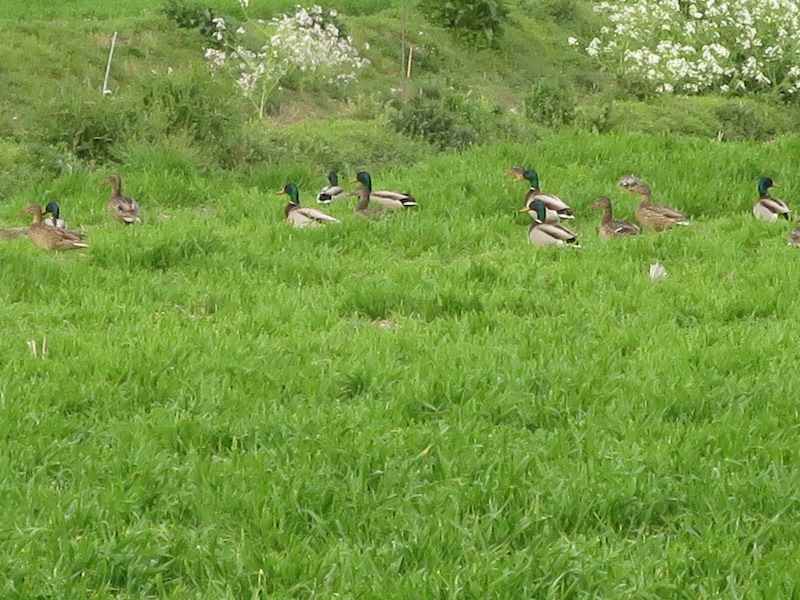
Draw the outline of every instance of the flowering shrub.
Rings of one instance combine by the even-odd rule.
[[[605,67],[622,75],[631,83],[658,93],[679,92],[692,94],[712,90],[733,94],[768,90],[790,95],[797,93],[800,88],[800,3],[796,0],[620,0],[595,4],[594,8],[606,21],[599,34],[583,48],[586,53],[597,58]],[[578,47],[578,39],[569,38],[569,43]]]
[[[270,94],[281,81],[292,75],[302,78],[314,76],[329,85],[339,85],[357,80],[357,71],[370,63],[362,57],[337,21],[336,10],[325,11],[316,5],[308,9],[297,5],[294,15],[283,15],[266,22],[260,20],[254,23],[250,33],[243,27],[237,28],[233,38],[224,17],[216,17],[214,39],[223,44],[221,48],[207,48],[205,56],[212,70],[228,72],[263,117],[265,104]],[[241,42],[247,36],[260,40],[258,49],[252,49]],[[250,0],[239,0],[244,11],[248,8]]]

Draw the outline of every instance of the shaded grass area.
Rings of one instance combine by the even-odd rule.
[[[790,224],[768,226],[751,220],[757,176],[769,175],[782,184],[788,201],[798,182],[784,157],[797,155],[798,139],[785,137],[774,144],[719,144],[682,138],[566,133],[529,145],[499,145],[372,173],[376,187],[408,189],[420,200],[420,209],[371,224],[354,218],[350,200],[329,207],[343,224],[298,232],[282,221],[283,200],[273,193],[291,176],[309,205],[325,174],[265,168],[248,174],[160,167],[141,152],[137,170],[121,174],[145,210],[145,226],[120,228],[105,215],[105,174],[81,171],[21,190],[0,207],[0,223],[18,225],[18,208],[52,195],[74,227],[84,226],[93,247],[83,254],[47,255],[23,240],[5,243],[0,278],[3,377],[0,383],[2,501],[0,583],[7,598],[56,597],[129,598],[466,597],[791,597],[796,594],[798,460],[794,326],[800,312],[800,278],[784,240]],[[619,216],[631,218],[635,201],[614,188],[620,174],[631,171],[653,184],[654,198],[690,212],[692,227],[613,243],[595,236],[599,216],[587,208],[597,194],[611,195]],[[515,212],[526,190],[501,175],[517,162],[537,167],[545,189],[572,202],[584,248],[574,252],[531,248],[526,241],[527,216]],[[646,273],[655,260],[665,265],[671,277],[654,284]]]

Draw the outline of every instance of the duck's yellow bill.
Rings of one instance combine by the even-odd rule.
[[[283,189],[277,191],[277,194],[286,194],[286,191]]]

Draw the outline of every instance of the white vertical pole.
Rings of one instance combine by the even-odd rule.
[[[116,42],[117,36],[117,32],[115,31],[112,38],[111,45],[108,58],[103,85],[102,92],[104,96],[112,93],[108,87],[108,83],[110,72],[111,65]]]

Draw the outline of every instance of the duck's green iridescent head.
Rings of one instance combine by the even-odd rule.
[[[372,184],[371,177],[369,173],[365,171],[359,171],[356,176],[356,180],[365,186],[370,189],[372,188]]]
[[[771,187],[780,187],[773,183],[772,179],[768,177],[764,177],[759,180],[758,185],[758,191],[761,196],[765,196],[768,195],[768,189]]]
[[[531,169],[526,169],[523,174],[523,178],[527,180],[531,185],[532,188],[539,189],[539,179],[538,174],[535,170]]]
[[[529,204],[529,209],[535,211],[537,216],[537,222],[542,223],[546,222],[546,207],[543,201],[536,199]]]
[[[287,183],[282,190],[280,190],[276,193],[281,194],[287,194],[290,199],[290,203],[295,204],[299,204],[299,189],[295,183]]]
[[[52,201],[45,206],[44,214],[50,213],[54,220],[58,220],[60,215],[60,210],[59,206],[56,202]]]
[[[328,175],[328,180],[332,187],[333,186],[338,186],[339,184],[338,173],[335,171],[331,171]]]

